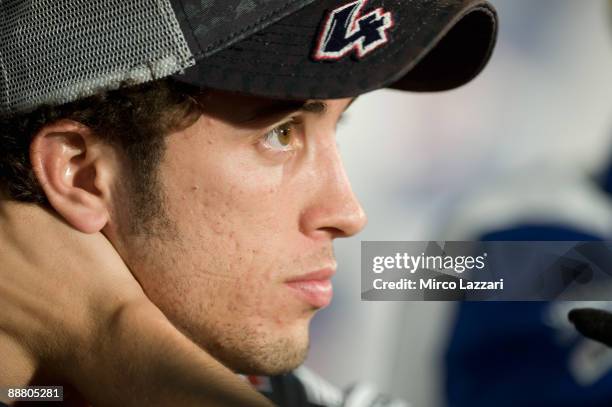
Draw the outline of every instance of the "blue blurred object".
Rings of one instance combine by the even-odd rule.
[[[567,311],[579,304],[564,302],[512,302],[466,303],[460,304],[445,357],[447,402],[449,407],[608,407],[612,405],[612,351],[579,335],[567,320]],[[538,208],[530,216],[524,207],[516,215],[515,219],[487,230],[487,224],[471,225],[471,231],[481,230],[480,239],[500,241],[580,241],[609,240],[609,237],[590,227],[593,223],[586,218],[582,225],[577,219],[590,217],[586,212],[571,215],[570,211],[542,211],[543,201],[533,200],[541,203],[530,209]],[[546,220],[534,221],[534,213],[547,213]],[[596,308],[610,307],[610,303],[595,303]],[[593,200],[601,202],[601,195],[593,194]],[[516,194],[520,201],[527,197]],[[591,182],[585,177],[583,183]]]

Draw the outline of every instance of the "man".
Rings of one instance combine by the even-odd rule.
[[[365,226],[365,216],[349,185],[334,142],[336,123],[357,95],[385,86],[417,91],[446,90],[468,82],[482,70],[491,53],[497,28],[495,11],[481,0],[389,2],[383,1],[213,1],[159,0],[88,2],[53,3],[31,1],[3,3],[2,44],[2,156],[0,175],[6,195],[3,222],[7,282],[0,296],[6,304],[0,325],[6,333],[3,349],[15,357],[1,384],[27,385],[37,373],[45,383],[65,382],[95,405],[136,405],[144,400],[153,405],[241,404],[249,396],[252,403],[265,403],[227,373],[275,375],[291,371],[303,362],[308,348],[308,324],[315,312],[330,303],[332,292],[330,280],[336,269],[332,248],[334,238],[353,236]],[[28,232],[16,218],[29,218]],[[49,229],[65,240],[51,239]],[[13,204],[11,199],[38,205]]]

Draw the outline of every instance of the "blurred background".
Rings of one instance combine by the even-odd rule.
[[[339,271],[334,280],[335,296],[333,304],[313,320],[311,353],[306,364],[334,384],[343,388],[358,381],[372,383],[384,392],[405,398],[415,406],[569,406],[612,405],[612,381],[606,382],[612,359],[607,351],[574,335],[564,321],[567,304],[505,304],[499,310],[486,303],[477,309],[461,309],[459,303],[365,302],[360,301],[360,240],[469,240],[527,224],[565,232],[612,240],[612,201],[600,182],[612,158],[612,32],[609,5],[607,0],[493,0],[501,20],[498,46],[486,71],[469,85],[449,93],[409,95],[385,90],[366,95],[354,104],[340,128],[338,140],[353,187],[369,216],[369,225],[359,237],[336,243]],[[512,397],[512,388],[518,393],[531,392],[531,404]],[[545,386],[527,386],[539,376],[551,379]],[[498,342],[486,336],[491,332],[511,342],[495,347]],[[555,400],[553,393],[563,391],[567,405]],[[550,240],[533,233],[532,240]],[[537,357],[555,348],[543,361]],[[503,318],[514,319],[506,325]],[[503,330],[494,326],[501,321]]]

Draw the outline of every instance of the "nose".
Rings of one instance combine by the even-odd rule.
[[[315,168],[311,173],[312,192],[310,201],[301,215],[300,226],[304,234],[314,237],[324,235],[332,238],[349,237],[359,233],[365,226],[367,222],[367,216],[353,191],[335,143],[319,152],[315,161]]]

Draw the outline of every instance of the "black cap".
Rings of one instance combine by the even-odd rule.
[[[272,8],[255,6],[240,12],[240,6],[254,1],[223,1],[225,14],[218,17],[236,31],[236,24],[252,23],[242,32],[210,46],[211,13],[198,7],[199,0],[182,0],[181,11],[177,15],[187,39],[196,63],[174,78],[183,82],[201,87],[239,92],[260,96],[287,99],[318,99],[352,97],[383,87],[414,91],[441,91],[461,86],[477,76],[488,62],[496,41],[498,23],[495,10],[486,0],[328,0],[312,1],[285,14],[272,14]],[[272,0],[276,8],[296,2]],[[224,26],[216,19],[218,31]]]
[[[0,3],[3,19],[0,25],[0,113],[4,115],[31,110],[43,104],[62,104],[86,97],[101,91],[172,77],[198,87],[220,89],[276,98],[304,99],[351,97],[386,86],[415,91],[446,90],[466,83],[480,72],[490,57],[497,33],[497,16],[492,6],[484,0],[108,0],[102,2],[75,0],[50,1],[25,0]]]

